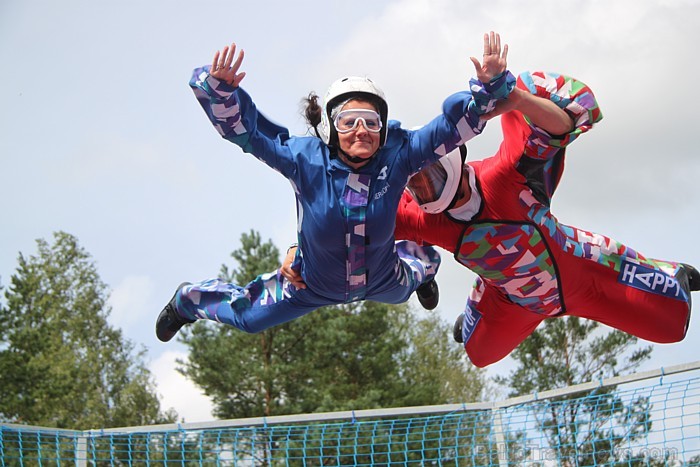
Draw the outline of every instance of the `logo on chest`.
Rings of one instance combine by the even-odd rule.
[[[377,200],[384,196],[386,194],[390,187],[390,186],[387,182],[379,191],[374,194],[374,199]]]

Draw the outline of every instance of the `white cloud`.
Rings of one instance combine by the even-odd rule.
[[[189,380],[176,371],[176,359],[185,360],[188,353],[175,351],[165,351],[151,364],[150,369],[157,384],[162,409],[175,408],[180,418],[189,423],[215,420],[212,414],[213,405],[210,399],[196,386]]]
[[[534,6],[508,0],[496,0],[480,6],[456,0],[407,0],[394,3],[375,17],[368,17],[338,46],[318,58],[319,75],[330,81],[344,74],[369,74],[384,88],[389,100],[390,116],[401,121],[407,127],[423,124],[439,112],[441,101],[449,94],[462,88],[475,71],[467,57],[480,55],[483,31],[496,30],[509,45],[509,68],[514,72],[541,69],[569,74],[587,83],[597,96],[605,118],[596,129],[571,148],[569,158],[581,159],[574,174],[564,176],[574,197],[591,200],[588,207],[614,204],[615,209],[638,213],[674,204],[691,202],[676,196],[669,186],[683,186],[689,178],[700,177],[700,164],[696,160],[691,138],[695,107],[687,77],[700,73],[700,63],[687,57],[693,56],[700,26],[699,2],[637,2],[630,0],[613,3],[600,0],[588,2],[548,0]],[[494,153],[501,134],[495,120],[482,136],[470,142],[470,159],[479,159]],[[647,200],[642,202],[630,194],[644,190]],[[598,180],[596,190],[592,190],[589,180]],[[566,197],[564,188],[557,198]],[[667,163],[670,156],[678,163]]]
[[[152,301],[153,297],[154,283],[150,276],[139,275],[132,275],[124,278],[113,290],[110,296],[109,301],[112,311],[110,316],[111,320],[116,326],[127,329],[143,320],[143,317],[153,315],[153,310],[149,309],[148,304]]]

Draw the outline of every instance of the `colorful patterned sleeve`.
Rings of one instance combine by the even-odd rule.
[[[602,114],[592,90],[582,82],[567,76],[555,73],[537,71],[521,73],[517,80],[516,86],[534,95],[548,99],[556,104],[566,112],[574,120],[575,128],[570,132],[563,135],[552,135],[542,129],[532,125],[533,132],[526,145],[525,151],[528,156],[540,159],[547,159],[553,156],[559,149],[567,146],[579,136],[586,132],[602,119]]]
[[[516,79],[510,72],[506,70],[487,83],[482,83],[478,80],[473,78],[470,81],[470,87],[476,108],[475,111],[478,115],[483,115],[494,109],[496,101],[506,99],[516,84]]]
[[[189,83],[198,101],[214,126],[221,136],[226,137],[231,134],[244,134],[246,130],[242,123],[239,102],[234,93],[236,88],[211,76],[209,72],[209,65],[194,70]]]
[[[214,77],[209,74],[210,65],[194,69],[189,84],[193,91],[195,96],[215,128],[222,137],[239,146],[243,151],[251,154],[273,168],[286,175],[294,171],[295,164],[293,158],[283,143],[290,138],[288,129],[273,122],[258,111],[251,98],[241,87],[236,88]]]
[[[444,102],[442,108],[443,114],[437,119],[441,119],[449,125],[451,134],[447,139],[443,138],[441,144],[431,149],[437,157],[431,160],[422,159],[414,161],[414,173],[421,169],[426,162],[430,163],[448,153],[481,133],[485,127],[486,121],[479,118],[493,109],[498,101],[506,99],[515,86],[516,79],[510,72],[505,71],[485,84],[475,79],[470,80],[469,89],[452,94]],[[431,123],[414,131],[420,136],[414,141],[429,141],[435,128]],[[422,155],[424,148],[418,148],[414,153]],[[443,125],[436,126],[443,129]],[[427,133],[428,137],[421,137]]]

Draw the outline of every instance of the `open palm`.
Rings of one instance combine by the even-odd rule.
[[[475,67],[477,78],[483,83],[488,83],[495,77],[499,75],[505,71],[507,67],[507,60],[508,46],[506,43],[501,50],[501,40],[499,34],[492,31],[484,34],[484,42],[483,63],[474,57],[470,58]]]
[[[230,47],[226,46],[220,51],[216,51],[211,65],[210,75],[237,88],[245,76],[245,72],[238,73],[244,56],[244,52],[241,48],[236,58],[236,46],[233,42]]]

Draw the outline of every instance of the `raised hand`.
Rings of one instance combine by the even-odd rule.
[[[479,60],[474,57],[470,58],[475,67],[477,78],[483,83],[488,83],[492,79],[505,71],[507,66],[507,62],[508,44],[504,45],[503,50],[501,50],[501,40],[499,34],[492,31],[489,33],[484,33],[483,65]]]
[[[234,57],[236,54],[236,46],[233,42],[230,47],[226,45],[222,50],[215,53],[210,71],[210,75],[237,88],[245,76],[245,72],[238,72],[244,56],[244,52],[241,48],[234,62]]]

